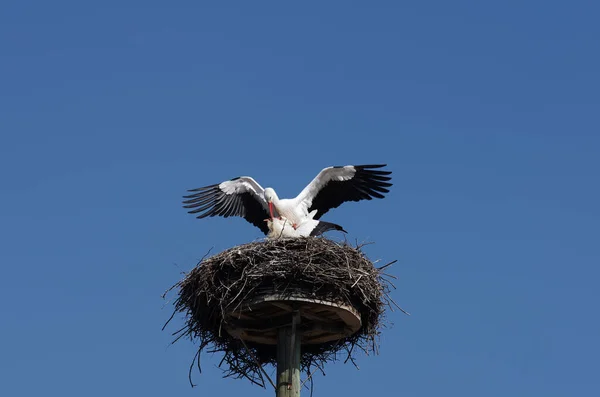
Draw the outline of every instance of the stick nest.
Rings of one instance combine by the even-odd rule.
[[[351,306],[360,313],[362,324],[357,332],[339,340],[318,344],[302,345],[301,364],[303,372],[312,373],[316,368],[323,372],[324,363],[342,358],[355,364],[354,357],[356,351],[361,350],[367,354],[378,353],[378,336],[384,324],[385,307],[397,306],[389,296],[390,288],[394,287],[383,270],[396,261],[377,269],[361,250],[362,246],[353,247],[345,243],[339,243],[323,238],[302,238],[269,240],[241,245],[200,261],[195,268],[169,290],[178,289],[178,295],[174,303],[174,312],[165,327],[178,312],[185,316],[185,325],[173,334],[178,340],[186,336],[200,344],[190,367],[190,380],[195,363],[201,373],[200,356],[202,352],[224,354],[219,366],[226,377],[245,378],[258,385],[265,386],[263,365],[267,364],[276,365],[276,346],[242,341],[231,336],[225,331],[227,314],[241,307],[244,303],[269,293],[300,295],[327,301],[332,301]]]

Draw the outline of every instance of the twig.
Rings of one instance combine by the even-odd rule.
[[[274,390],[276,390],[277,389],[275,384],[266,372],[263,367],[260,363],[256,358],[252,351],[248,348],[243,339],[240,339],[245,348],[248,353],[252,358],[256,364],[260,369],[271,385],[273,386]]]
[[[390,262],[385,265],[384,264],[383,266],[376,268],[380,271],[396,263],[397,261],[398,260],[394,260]]]

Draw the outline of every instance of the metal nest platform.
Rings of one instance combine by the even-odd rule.
[[[169,290],[177,290],[174,311],[165,328],[178,312],[184,315],[184,325],[173,333],[176,339],[189,338],[199,344],[190,369],[190,378],[195,365],[200,371],[200,359],[203,352],[224,354],[219,366],[226,377],[245,378],[264,388],[267,375],[263,366],[280,364],[283,356],[282,341],[285,335],[286,343],[297,344],[297,352],[293,354],[286,350],[286,360],[293,360],[290,355],[297,355],[296,365],[299,370],[312,374],[316,368],[322,372],[326,363],[340,358],[353,363],[356,352],[378,353],[378,336],[384,324],[385,308],[394,306],[401,310],[389,296],[390,289],[394,287],[385,271],[394,261],[378,268],[362,253],[360,245],[356,247],[322,238],[310,237],[261,241],[234,247],[211,257],[204,258],[179,282]]]

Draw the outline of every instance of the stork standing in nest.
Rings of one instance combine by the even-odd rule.
[[[340,226],[318,220],[328,211],[350,201],[370,200],[374,198],[384,198],[384,194],[389,192],[391,171],[380,170],[384,165],[353,165],[326,167],[293,199],[280,199],[273,188],[264,189],[250,176],[238,177],[221,183],[190,190],[192,194],[184,196],[184,207],[192,214],[198,214],[197,219],[212,216],[240,216],[260,229],[266,235],[273,234],[274,227],[286,231],[286,223],[291,223],[292,230],[287,237],[301,237],[319,234],[328,230],[343,230]],[[267,217],[271,222],[264,222]]]

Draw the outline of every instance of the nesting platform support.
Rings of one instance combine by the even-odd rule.
[[[236,310],[227,313],[225,330],[232,336],[239,339],[260,344],[277,345],[277,397],[300,397],[301,345],[319,344],[339,340],[352,335],[361,328],[361,316],[355,308],[335,302],[298,295],[288,295],[271,293],[241,304]]]
[[[301,318],[297,309],[292,315],[290,325],[278,329],[277,340],[277,374],[276,397],[299,397],[301,385],[300,382],[300,375],[301,369],[300,365],[301,359],[301,336],[298,330],[299,323]]]

